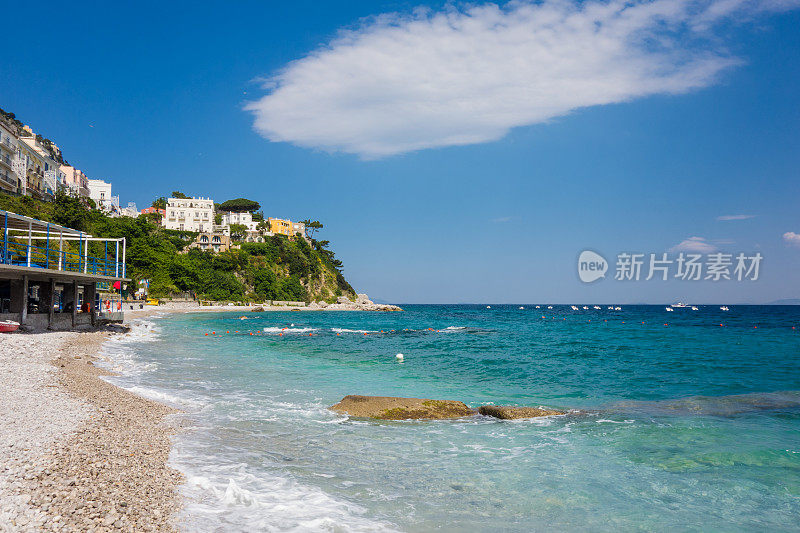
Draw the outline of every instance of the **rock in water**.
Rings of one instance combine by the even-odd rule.
[[[474,415],[476,411],[468,407],[464,403],[459,401],[410,398],[349,395],[329,409],[342,414],[347,414],[354,417],[362,417],[386,420],[426,419],[448,419],[465,417]]]
[[[490,416],[502,419],[516,419],[531,418],[564,414],[564,412],[558,410],[542,408],[485,405],[478,408],[478,412],[485,416]]]

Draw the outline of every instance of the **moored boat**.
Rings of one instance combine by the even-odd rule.
[[[4,321],[0,321],[0,333],[4,333],[17,331],[20,325],[19,323],[11,320]]]

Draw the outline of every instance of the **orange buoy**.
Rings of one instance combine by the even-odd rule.
[[[210,334],[206,333],[205,332],[205,336],[208,336]]]
[[[214,333],[216,332],[212,331],[212,335],[216,334]]]

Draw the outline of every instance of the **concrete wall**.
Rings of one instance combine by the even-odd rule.
[[[42,331],[48,329],[48,315],[44,313],[38,313],[36,314],[28,314],[26,320],[22,325],[36,331]],[[53,318],[53,322],[49,328],[51,330],[68,330],[72,329],[72,315],[69,313],[56,313]],[[87,313],[78,313],[76,316],[76,327],[83,327],[81,328],[91,327],[91,314]],[[21,322],[21,313],[0,313],[0,320],[9,320]]]

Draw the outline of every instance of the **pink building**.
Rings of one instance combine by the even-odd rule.
[[[70,194],[80,197],[88,198],[90,194],[88,184],[88,177],[81,171],[70,166],[65,165],[61,165],[60,170],[65,174],[65,184],[69,190]]]
[[[166,210],[153,207],[147,207],[149,208],[142,209],[141,212],[143,214],[151,213],[155,213],[159,214],[163,217],[166,216]]]

